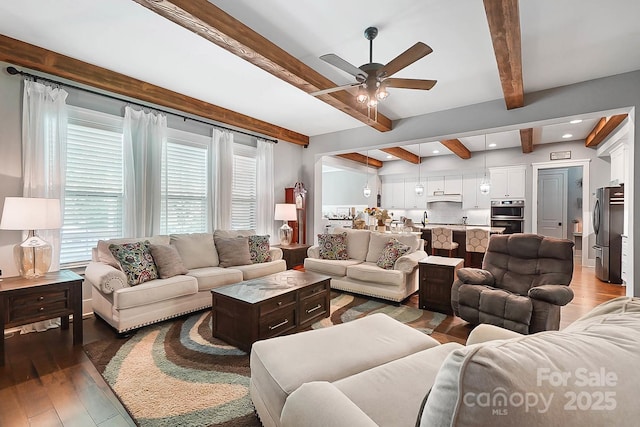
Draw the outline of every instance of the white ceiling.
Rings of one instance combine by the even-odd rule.
[[[364,124],[154,13],[131,0],[31,0],[9,1],[0,1],[0,33],[106,68],[311,136],[358,127]],[[363,35],[364,28],[373,25],[381,30],[374,44],[374,60],[384,64],[419,40],[433,47],[434,52],[398,73],[393,77],[438,79],[437,85],[430,91],[391,89],[391,96],[381,104],[380,111],[394,120],[496,99],[503,97],[482,1],[396,0],[392,2],[379,0],[274,0],[258,2],[254,0],[214,0],[213,3],[338,84],[351,83],[352,77],[318,59],[321,54],[334,53],[357,66],[368,62],[368,42]],[[640,69],[640,27],[637,23],[640,7],[639,0],[520,0],[520,12],[525,93],[619,73]],[[565,133],[567,128],[557,125],[534,132],[535,143],[560,141],[551,132]],[[460,138],[471,151],[483,150],[484,141],[482,137]],[[519,137],[516,131],[494,137],[501,144],[519,145]],[[584,138],[594,124],[593,120],[584,122],[574,139]],[[420,150],[427,156],[437,142],[421,145]],[[417,145],[406,148],[418,153]]]

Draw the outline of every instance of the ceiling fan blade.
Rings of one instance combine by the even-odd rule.
[[[357,67],[353,65],[345,60],[334,54],[327,54],[319,57],[321,59],[339,69],[355,77],[359,80],[366,80],[367,74]]]
[[[346,90],[363,85],[363,83],[350,83],[352,84],[348,84],[335,87],[309,93],[309,94],[313,96],[317,96],[326,94],[342,90]]]
[[[432,49],[426,44],[418,41],[417,43],[402,53],[378,70],[377,75],[379,77],[389,77],[404,68],[432,52]]]
[[[388,78],[383,81],[383,84],[388,87],[401,88],[411,89],[428,90],[432,88],[437,82],[437,80],[410,79],[398,78]]]

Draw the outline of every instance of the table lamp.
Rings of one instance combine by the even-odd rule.
[[[48,272],[52,257],[52,246],[36,234],[35,230],[56,229],[61,227],[60,199],[13,197],[6,197],[2,217],[0,224],[0,229],[9,230],[28,230],[28,236],[23,242],[14,246],[14,260],[21,276],[29,279],[38,277]]]
[[[297,213],[295,204],[275,204],[275,214],[274,216],[275,220],[284,220],[283,226],[279,230],[280,243],[282,246],[286,246],[290,245],[292,240],[293,234],[293,229],[288,225],[288,221],[293,221],[297,220]]]

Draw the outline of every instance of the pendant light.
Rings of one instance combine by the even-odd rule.
[[[481,194],[486,195],[490,193],[490,181],[487,177],[487,136],[485,133],[484,140],[484,170],[483,179],[482,179],[479,187],[480,191]]]
[[[369,198],[371,195],[371,189],[369,188],[368,181],[368,152],[367,150],[366,159],[366,180],[365,185],[363,189],[363,194],[365,198]]]
[[[424,187],[422,183],[421,182],[421,147],[419,143],[418,170],[418,180],[416,184],[414,189],[416,196],[421,197],[424,193]]]

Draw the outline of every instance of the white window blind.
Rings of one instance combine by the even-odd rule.
[[[256,229],[257,225],[256,214],[256,148],[238,144],[234,144],[234,151],[233,185],[232,204],[232,229]]]
[[[91,259],[91,249],[96,246],[98,240],[122,237],[123,233],[123,167],[122,118],[81,109],[71,108],[69,118],[67,148],[67,164],[64,205],[64,220],[61,232],[61,245],[60,264],[70,264],[84,262]]]
[[[209,221],[208,212],[209,197],[208,190],[208,138],[199,135],[171,130],[163,152],[161,232],[165,234],[180,233],[206,232]]]

